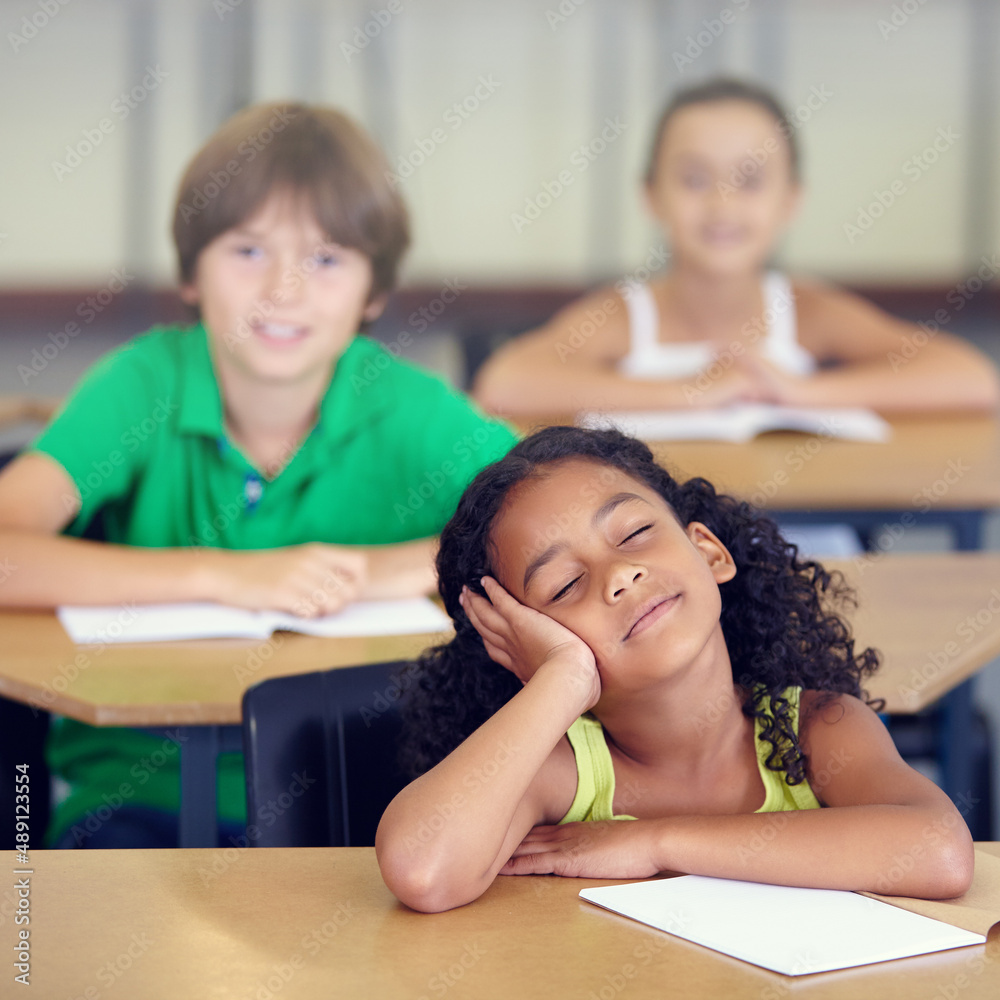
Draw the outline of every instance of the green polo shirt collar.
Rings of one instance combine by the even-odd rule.
[[[178,430],[183,433],[201,434],[215,438],[219,438],[225,435],[221,397],[216,379],[204,326],[199,322],[180,335],[180,342],[184,360],[183,364],[184,382],[178,418]]]
[[[330,450],[368,425],[391,407],[392,400],[374,388],[372,374],[381,371],[377,363],[382,348],[367,338],[359,335],[354,337],[336,363],[333,377],[321,402],[319,420],[289,464],[303,471],[329,459]],[[185,384],[181,399],[178,427],[181,432],[204,435],[229,445],[233,452],[239,452],[228,441],[224,424],[222,402],[213,364],[207,333],[202,323],[196,323],[183,336]]]

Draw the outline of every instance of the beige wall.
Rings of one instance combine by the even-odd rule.
[[[804,210],[782,252],[790,266],[848,281],[957,281],[1000,236],[992,194],[1000,169],[995,96],[998,20],[991,0],[852,2],[738,0],[664,3],[653,0],[254,0],[5,0],[0,7],[0,287],[99,285],[121,266],[156,284],[170,284],[173,264],[167,234],[171,194],[183,164],[220,117],[243,98],[307,97],[340,104],[371,126],[393,157],[420,158],[419,142],[434,150],[402,185],[413,214],[417,241],[406,271],[411,282],[453,276],[495,283],[590,280],[631,270],[662,242],[643,215],[637,183],[656,110],[669,90],[721,70],[763,78],[809,117],[800,130],[808,185]],[[851,241],[843,226],[896,181],[896,204]],[[562,194],[518,233],[514,218],[562,173],[572,179]],[[52,165],[103,121],[108,130],[91,154],[60,178]],[[162,77],[126,119],[115,101],[123,90],[143,86],[147,65]],[[600,136],[607,118],[620,123],[612,142],[584,170],[577,149]],[[374,15],[399,8],[365,48],[351,54],[343,49]],[[678,67],[674,53],[686,53],[707,19],[723,29],[689,64]],[[448,111],[457,101],[475,105],[478,85],[480,105],[463,119]],[[913,161],[941,134],[935,163]],[[32,38],[22,31],[24,17],[41,25]]]

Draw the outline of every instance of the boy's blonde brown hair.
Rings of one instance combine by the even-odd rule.
[[[381,150],[364,130],[349,117],[333,108],[281,102],[253,105],[228,119],[193,158],[182,177],[175,204],[172,229],[182,285],[193,281],[199,252],[219,235],[250,218],[273,192],[286,192],[303,199],[330,241],[362,251],[372,261],[373,281],[369,301],[392,290],[396,283],[399,263],[409,243],[409,225],[404,202],[388,181],[389,169]]]

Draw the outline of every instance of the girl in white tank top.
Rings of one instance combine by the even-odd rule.
[[[629,351],[618,364],[619,373],[632,378],[689,378],[695,376],[715,359],[716,345],[700,341],[666,342],[659,340],[659,314],[655,299],[649,286],[641,283],[629,283],[622,292],[627,308],[629,335]],[[767,331],[760,346],[761,355],[787,373],[805,377],[814,373],[817,366],[814,358],[797,340],[794,296],[789,278],[780,271],[765,272],[762,284],[762,293],[765,306],[763,316]]]
[[[797,211],[800,175],[796,128],[772,95],[751,84],[722,79],[699,84],[677,95],[660,116],[644,177],[646,207],[671,245],[671,273],[663,285],[642,285],[635,276],[604,287],[565,308],[543,326],[507,343],[479,371],[474,389],[477,399],[492,412],[538,419],[591,411],[684,410],[762,403],[800,407],[863,406],[888,414],[938,411],[993,412],[1000,401],[1000,378],[988,359],[943,329],[927,334],[847,292],[813,282],[792,283],[768,266]],[[651,281],[647,263],[641,279]]]

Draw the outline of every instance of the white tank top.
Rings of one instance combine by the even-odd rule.
[[[629,319],[629,352],[619,363],[618,369],[621,374],[633,378],[690,378],[709,366],[715,358],[716,348],[712,343],[695,341],[666,343],[659,341],[659,319],[657,305],[647,284],[630,283],[623,292]],[[761,355],[790,374],[804,377],[816,371],[816,359],[797,342],[795,306],[790,280],[783,273],[771,270],[764,275],[762,291],[765,306],[762,320],[767,329],[760,347]]]

